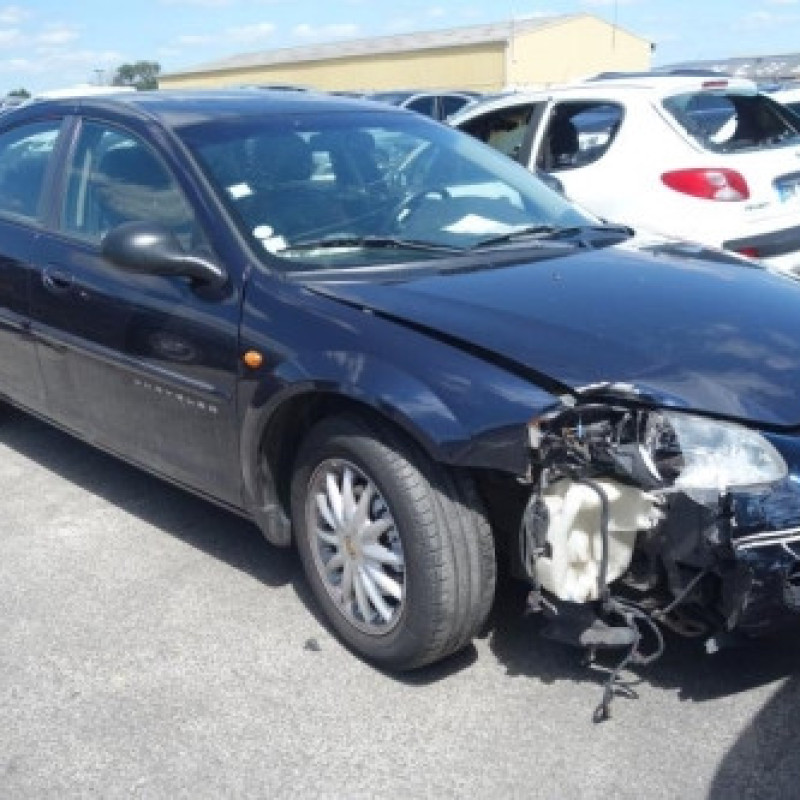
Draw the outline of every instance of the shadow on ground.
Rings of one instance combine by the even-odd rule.
[[[298,566],[293,551],[270,547],[253,524],[100,451],[60,431],[14,409],[4,411],[5,418],[0,426],[0,442],[50,472],[104,500],[123,511],[252,576],[267,585],[280,586],[294,581],[298,576]]]
[[[336,634],[321,613],[305,580],[296,550],[274,547],[265,540],[254,524],[203,499],[144,472],[16,409],[3,408],[5,417],[0,424],[0,443],[11,449],[62,479],[101,498],[120,510],[253,577],[267,586],[277,587],[290,584],[310,615],[335,639]],[[428,668],[405,674],[387,673],[388,677],[414,685],[434,683],[470,665],[477,657],[476,649],[472,646],[450,658]],[[320,645],[313,637],[306,642],[307,649],[314,650]]]
[[[758,800],[783,800],[800,795],[800,756],[797,751],[800,738],[800,677],[795,676],[789,679],[755,717],[723,759],[714,777],[708,800],[726,800],[731,797]]]
[[[738,694],[796,674],[800,665],[800,628],[795,627],[773,637],[754,640],[724,649],[713,655],[706,655],[703,639],[686,639],[665,631],[665,651],[661,658],[648,667],[634,667],[627,672],[643,683],[675,691],[682,702],[701,702]],[[489,645],[509,675],[534,677],[545,683],[567,680],[581,682],[592,681],[600,685],[607,679],[607,669],[619,661],[619,651],[610,651],[600,656],[597,669],[584,666],[582,651],[542,638],[540,634],[545,622],[537,615],[527,616],[523,613],[527,588],[521,584],[505,581],[498,594],[488,631]]]

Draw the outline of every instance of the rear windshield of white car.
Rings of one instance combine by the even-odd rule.
[[[800,139],[800,120],[780,105],[764,95],[727,92],[697,91],[672,96],[663,100],[663,106],[688,134],[710,151],[724,153],[768,148],[789,144],[797,144]]]

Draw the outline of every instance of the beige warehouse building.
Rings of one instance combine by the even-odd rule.
[[[469,89],[482,92],[541,87],[581,78],[602,71],[617,70],[632,71],[649,69],[652,43],[591,15],[581,14],[508,21],[499,23],[331,43],[307,47],[286,48],[234,56],[161,76],[160,88],[201,88],[249,84],[285,84],[310,86],[324,91],[406,89]]]

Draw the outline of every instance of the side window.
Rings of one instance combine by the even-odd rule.
[[[458,95],[441,95],[440,100],[442,118],[445,119],[454,114],[470,102],[470,98]]]
[[[599,160],[610,148],[619,131],[624,115],[622,107],[614,103],[584,101],[557,104],[552,111],[537,157],[537,167],[547,172],[567,170],[585,166]]]
[[[436,97],[431,95],[420,97],[407,103],[405,107],[416,112],[427,116],[434,117],[436,113],[435,106]]]
[[[488,144],[495,149],[516,160],[519,156],[522,145],[535,104],[527,103],[522,105],[501,109],[471,120],[461,127],[464,131]]]
[[[52,155],[60,128],[60,122],[48,121],[21,126],[0,135],[0,213],[31,219],[37,217],[46,171]]]
[[[162,162],[148,146],[127,132],[91,122],[84,124],[69,168],[67,190],[62,210],[61,225],[64,231],[98,243],[108,230],[125,222],[138,221],[160,223],[173,231],[187,250],[194,248],[198,243],[199,230],[191,210],[180,189]]]

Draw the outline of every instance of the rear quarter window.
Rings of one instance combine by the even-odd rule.
[[[723,153],[767,148],[787,143],[796,143],[800,135],[800,121],[783,107],[764,95],[708,92],[690,92],[666,98],[663,102],[663,107],[694,140],[710,151]]]

